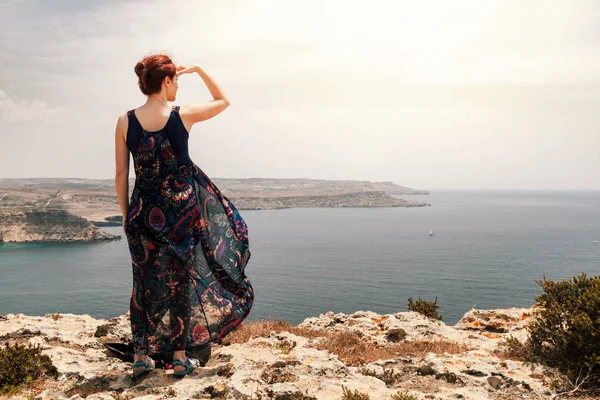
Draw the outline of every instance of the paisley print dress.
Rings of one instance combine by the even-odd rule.
[[[125,231],[131,256],[133,275],[133,286],[130,303],[130,317],[133,346],[136,354],[157,354],[179,350],[189,350],[224,337],[248,316],[254,300],[253,288],[244,271],[250,257],[247,225],[234,205],[199,167],[191,161],[188,152],[188,133],[181,120],[178,106],[172,109],[168,122],[162,130],[150,132],[143,129],[133,110],[128,111],[127,145],[133,157],[135,170],[135,183],[126,216]]]

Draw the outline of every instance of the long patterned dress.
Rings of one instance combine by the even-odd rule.
[[[133,286],[130,303],[130,316],[134,353],[151,355],[180,350],[190,350],[224,337],[248,316],[254,300],[253,288],[244,271],[250,257],[247,225],[234,205],[190,158],[188,152],[188,133],[181,120],[178,106],[173,108],[167,124],[159,131],[150,132],[143,129],[133,110],[128,111],[127,145],[133,156],[136,179],[126,217],[125,231],[131,256],[133,273]]]

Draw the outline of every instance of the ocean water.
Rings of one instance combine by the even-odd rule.
[[[600,245],[591,242],[600,239],[600,192],[487,192],[439,191],[427,196],[409,196],[405,198],[430,202],[433,206],[421,208],[303,208],[268,211],[242,210],[241,214],[248,224],[252,257],[245,271],[255,289],[255,302],[247,321],[262,319],[284,319],[295,325],[305,318],[329,311],[349,313],[361,310],[370,310],[380,313],[406,312],[408,296],[437,300],[446,323],[455,324],[470,307],[483,308],[530,307],[541,290],[535,281],[545,276],[550,279],[568,279],[582,272],[594,277],[600,273]],[[42,315],[55,312],[85,314],[98,318],[111,318],[127,312],[132,285],[132,269],[125,236],[122,240],[106,243],[72,244],[7,244],[0,246],[0,314],[19,313]],[[106,232],[121,234],[121,227],[105,227]],[[430,227],[436,234],[429,237]]]

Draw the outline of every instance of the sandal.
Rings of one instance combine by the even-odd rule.
[[[185,361],[181,361],[180,359],[174,359],[172,363],[173,371],[176,366],[184,366],[186,370],[180,371],[174,371],[173,374],[176,377],[180,378],[188,374],[200,366],[200,362],[196,359],[187,357]]]
[[[155,364],[154,360],[150,357],[148,357],[149,363],[145,361],[141,360],[135,361],[132,367],[133,375],[134,379],[144,375],[148,373],[152,370],[155,369]],[[143,369],[135,370],[135,369],[139,367],[144,367]]]

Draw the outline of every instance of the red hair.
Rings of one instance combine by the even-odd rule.
[[[162,83],[166,76],[173,78],[176,73],[176,67],[169,56],[165,54],[154,54],[146,57],[137,63],[134,69],[137,76],[139,77],[138,84],[142,92],[146,95],[160,92],[161,90]]]

